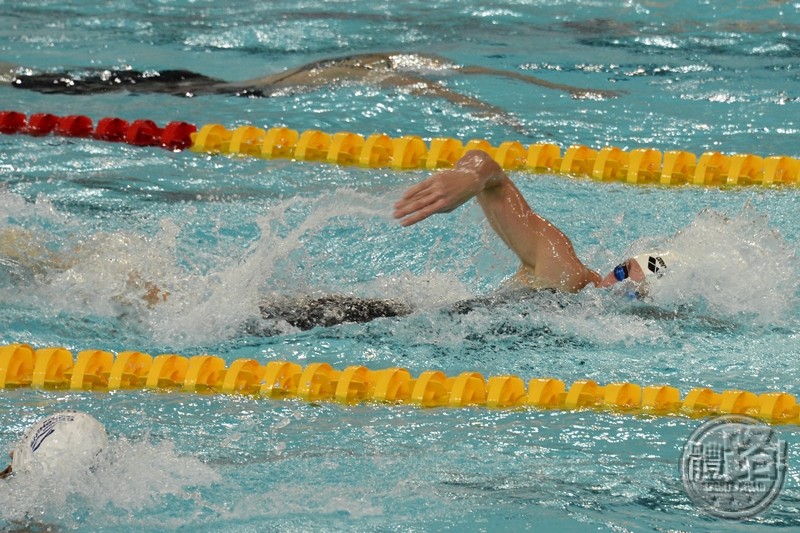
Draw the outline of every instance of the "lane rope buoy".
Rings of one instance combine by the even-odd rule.
[[[394,404],[413,404],[423,407],[481,407],[497,409],[522,408],[561,410],[594,409],[632,415],[704,417],[724,414],[740,414],[752,416],[773,424],[800,424],[800,407],[795,396],[784,392],[765,392],[758,394],[736,388],[719,392],[706,387],[691,388],[683,397],[677,388],[667,385],[642,385],[626,382],[614,382],[602,385],[592,380],[578,380],[569,385],[559,379],[547,377],[533,378],[526,382],[517,375],[500,375],[487,378],[477,372],[463,372],[456,376],[448,376],[440,370],[427,370],[415,377],[405,368],[372,369],[358,364],[339,370],[324,362],[310,363],[304,367],[294,362],[273,361],[262,364],[254,359],[237,359],[229,365],[220,357],[213,355],[184,356],[177,354],[162,354],[155,356],[137,351],[124,351],[117,354],[101,350],[83,350],[75,357],[64,347],[34,348],[26,344],[0,345],[0,389],[30,388],[104,391],[128,390],[177,391],[188,393],[240,394],[273,399],[296,398],[311,402],[332,401],[348,403],[375,402]]]

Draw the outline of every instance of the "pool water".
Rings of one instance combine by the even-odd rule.
[[[635,302],[600,289],[509,303],[460,315],[448,311],[457,301],[489,294],[516,270],[517,260],[492,233],[475,203],[404,229],[391,218],[392,206],[406,188],[429,174],[289,161],[213,156],[78,139],[2,135],[0,139],[0,232],[17,236],[33,256],[57,259],[28,268],[0,258],[0,342],[115,351],[219,355],[229,363],[239,358],[380,368],[404,367],[414,375],[426,370],[534,377],[673,385],[684,394],[693,387],[798,393],[800,378],[797,188],[637,187],[519,171],[510,174],[532,206],[570,236],[581,259],[604,273],[631,253],[665,246],[683,257],[682,270],[654,288],[651,302]],[[527,73],[553,82],[623,92],[614,100],[574,99],[563,93],[505,78],[434,72],[452,89],[502,107],[516,119],[515,127],[436,98],[357,84],[259,99],[218,95],[183,98],[157,94],[44,95],[0,85],[2,109],[134,119],[259,126],[457,138],[602,146],[797,156],[799,94],[798,3],[743,1],[732,7],[687,0],[669,2],[537,1],[477,2],[204,2],[0,2],[0,60],[40,71],[117,68],[190,70],[236,82],[329,57],[381,50],[434,52],[455,62]],[[743,522],[717,520],[697,508],[683,490],[678,464],[683,445],[700,420],[591,411],[424,409],[406,405],[314,403],[237,396],[123,391],[104,393],[11,389],[0,391],[0,446],[9,451],[27,426],[46,413],[67,408],[86,410],[106,425],[112,438],[109,461],[86,478],[60,480],[57,486],[10,481],[0,485],[0,527],[7,529],[276,531],[339,530],[749,531],[798,527],[798,427],[778,426],[789,452],[789,474],[779,499],[765,513]],[[411,316],[261,337],[250,334],[264,297],[340,294],[397,299],[417,309]],[[167,301],[148,307],[142,282],[131,281],[131,273],[169,293]]]

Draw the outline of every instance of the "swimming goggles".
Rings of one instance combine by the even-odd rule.
[[[617,281],[623,281],[629,277],[629,270],[627,264],[623,263],[616,266],[613,271],[614,276]]]

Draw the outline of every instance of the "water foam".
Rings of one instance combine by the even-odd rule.
[[[162,218],[154,235],[138,228],[96,232],[85,221],[58,214],[49,204],[33,207],[12,194],[2,195],[8,220],[13,210],[31,219],[22,226],[13,223],[3,228],[11,247],[23,245],[37,253],[26,254],[24,266],[36,274],[34,283],[25,289],[25,300],[53,314],[64,312],[124,319],[126,326],[145,331],[155,341],[175,346],[212,342],[233,337],[240,333],[243,322],[257,314],[260,299],[271,292],[296,293],[324,290],[326,285],[342,285],[334,279],[337,273],[313,268],[320,257],[311,255],[305,248],[310,240],[323,241],[324,233],[342,227],[346,231],[364,232],[376,218],[387,219],[386,211],[373,207],[375,197],[344,189],[313,199],[299,197],[278,201],[254,221],[260,234],[243,248],[241,238],[226,239],[217,235],[228,230],[222,214],[204,242],[195,242],[195,235],[187,235],[198,216],[191,205],[173,218]],[[321,256],[346,255],[348,250],[328,250],[324,248],[314,253]],[[48,231],[47,226],[59,219],[66,232]],[[14,275],[19,265],[12,264],[10,274]]]
[[[221,479],[218,473],[199,459],[180,455],[171,441],[153,442],[148,439],[134,441],[121,438],[111,441],[94,470],[61,469],[45,477],[15,474],[0,484],[0,521],[27,527],[56,523],[65,528],[75,528],[94,517],[134,514],[156,505],[175,500],[196,500],[198,488],[209,487]],[[95,526],[106,525],[104,517],[103,523]]]
[[[660,305],[690,305],[722,317],[747,317],[760,324],[786,324],[794,314],[800,292],[797,263],[797,252],[778,231],[770,227],[767,216],[759,214],[751,206],[745,206],[738,214],[730,216],[711,210],[704,210],[685,228],[664,242],[662,247],[671,251],[679,258],[665,276],[651,287],[652,300]]]
[[[385,216],[382,210],[368,207],[375,199],[350,190],[339,190],[332,194],[313,199],[294,198],[275,205],[256,221],[260,234],[241,255],[230,257],[218,257],[209,274],[191,277],[178,289],[180,297],[170,298],[153,313],[149,321],[156,338],[164,340],[187,339],[195,342],[230,337],[238,332],[242,323],[258,313],[258,304],[265,295],[277,292],[310,293],[320,288],[302,286],[310,279],[325,277],[318,272],[311,274],[306,271],[309,252],[304,249],[308,241],[321,232],[336,226],[339,218],[360,220],[357,225],[363,228],[366,220]],[[327,254],[346,254],[347,250],[323,250]]]

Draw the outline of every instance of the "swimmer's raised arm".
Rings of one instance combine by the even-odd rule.
[[[434,214],[450,212],[472,198],[476,197],[493,229],[519,258],[523,263],[516,277],[530,286],[576,292],[590,283],[599,283],[600,276],[590,270],[578,259],[570,239],[548,221],[533,211],[518,189],[501,168],[488,154],[482,151],[470,151],[461,158],[452,169],[439,171],[424,181],[409,188],[395,206],[394,217],[400,219],[403,226],[410,226]]]

